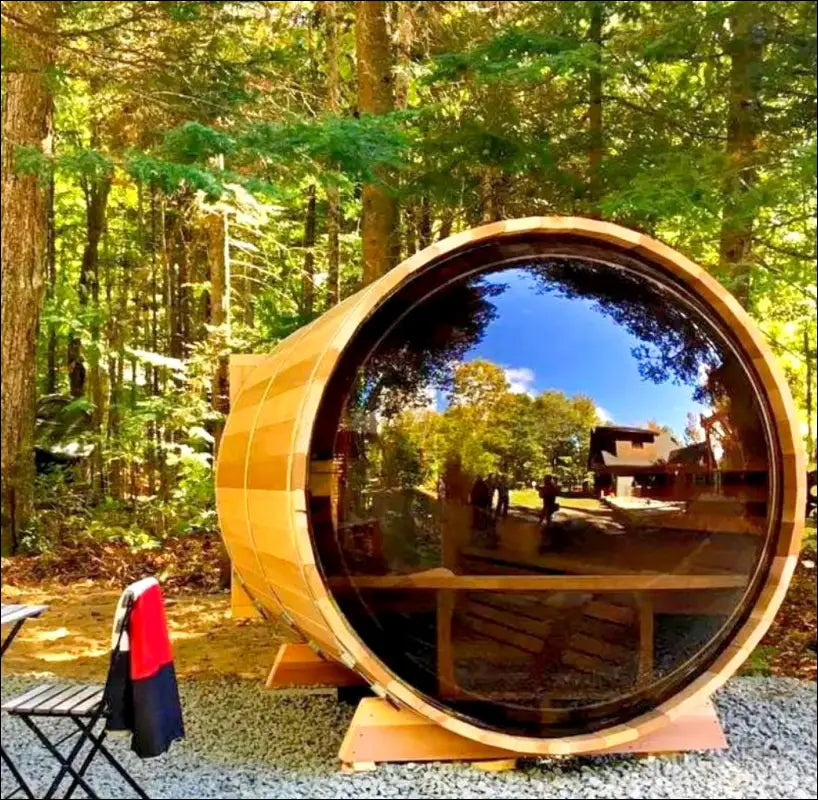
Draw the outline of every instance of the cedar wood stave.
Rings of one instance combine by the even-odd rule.
[[[381,694],[385,694],[457,734],[512,752],[546,755],[582,753],[621,745],[652,732],[698,705],[729,678],[757,645],[778,610],[796,563],[803,527],[803,509],[806,501],[805,460],[795,422],[795,408],[783,376],[765,340],[735,299],[700,267],[667,246],[642,234],[606,222],[572,217],[535,217],[494,223],[452,236],[421,251],[284,341],[249,374],[233,404],[222,439],[216,475],[218,509],[224,540],[234,567],[249,595],[270,614],[281,615],[325,654],[355,668]],[[626,723],[593,733],[550,739],[511,735],[479,728],[432,705],[392,674],[365,648],[338,610],[318,570],[309,531],[305,493],[309,479],[309,449],[313,425],[325,387],[342,352],[370,313],[414,272],[435,259],[472,244],[532,233],[539,234],[573,234],[595,244],[608,243],[631,251],[680,279],[732,330],[760,378],[771,413],[781,457],[782,504],[775,553],[757,601],[747,620],[711,666],[666,702]]]

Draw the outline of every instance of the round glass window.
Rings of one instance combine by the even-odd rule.
[[[678,690],[713,659],[749,608],[774,522],[774,458],[761,392],[730,336],[682,285],[631,254],[580,242],[535,239],[470,248],[426,269],[384,302],[360,329],[328,386],[315,430],[311,459],[310,524],[319,565],[337,605],[359,637],[393,674],[433,702],[477,725],[523,735],[557,736],[597,729],[628,720]]]

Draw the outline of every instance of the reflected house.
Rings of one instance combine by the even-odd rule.
[[[708,442],[683,446],[667,431],[625,426],[598,426],[591,431],[588,467],[594,474],[594,493],[622,497],[637,496],[667,499],[683,499],[690,496],[694,486],[700,483],[706,484],[714,462]]]

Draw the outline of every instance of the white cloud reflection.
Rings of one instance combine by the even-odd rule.
[[[517,394],[526,394],[532,397],[534,396],[533,385],[535,379],[535,375],[534,371],[526,367],[509,367],[504,369],[504,374],[509,387],[509,392]]]

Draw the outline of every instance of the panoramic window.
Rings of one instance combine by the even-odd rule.
[[[312,452],[311,519],[317,557],[336,603],[362,640],[390,670],[432,700],[478,725],[524,734],[555,735],[597,729],[627,718],[675,690],[726,641],[749,601],[771,527],[772,479],[762,403],[734,347],[680,288],[630,257],[568,247],[524,256],[495,247],[454,258],[449,265],[419,276],[366,322],[326,394]]]

